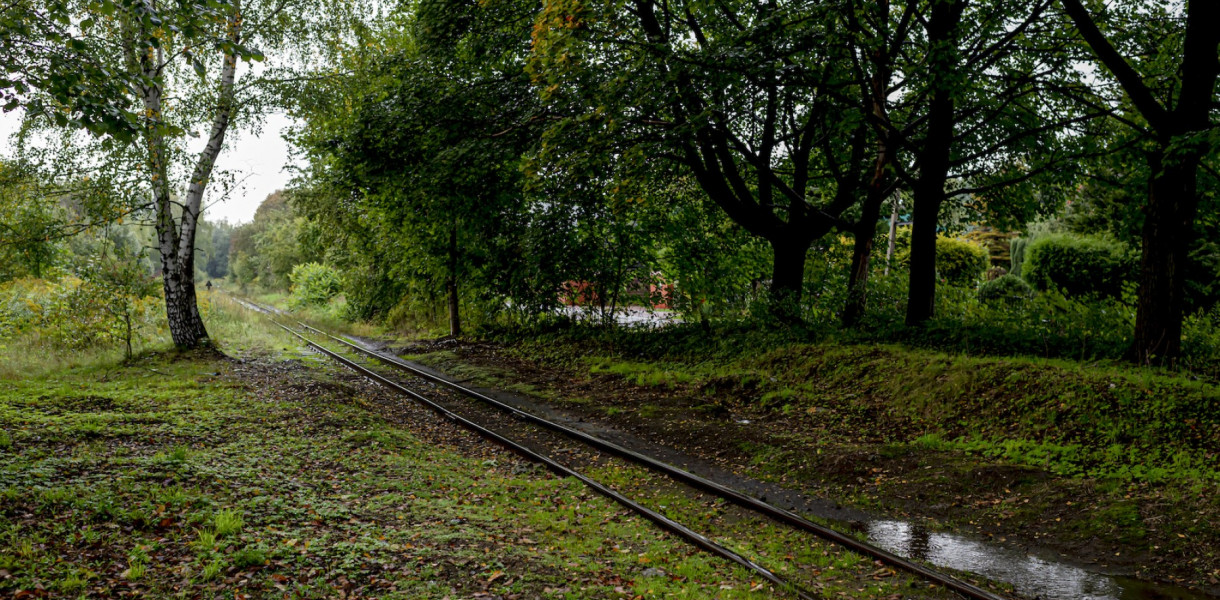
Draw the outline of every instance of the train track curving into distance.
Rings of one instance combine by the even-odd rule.
[[[465,416],[405,385],[354,361],[308,337],[320,337],[339,345],[344,349],[374,360],[428,383],[436,389],[443,388],[500,413],[518,424],[525,422],[606,454],[628,461],[791,527],[908,573],[973,600],[1009,600],[1000,595],[812,521],[739,490],[729,487],[653,457],[509,405],[478,391],[433,375],[393,356],[367,348],[349,338],[336,336],[294,319],[298,331],[276,319],[287,314],[246,300],[235,299],[241,304],[270,317],[275,324],[314,350],[386,388],[422,404],[444,417],[561,475],[575,478],[594,490],[703,550],[746,568],[797,598],[807,600],[821,597],[684,525],[637,502],[542,452]]]

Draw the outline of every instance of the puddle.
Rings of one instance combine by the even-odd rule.
[[[863,526],[870,543],[905,557],[918,559],[937,566],[974,573],[995,580],[1012,584],[1021,596],[1046,600],[1203,600],[1216,597],[1178,587],[1105,575],[1059,561],[1026,553],[957,534],[934,532],[900,521],[872,521]]]
[[[480,390],[517,407],[630,448],[637,449],[700,475],[748,492],[764,500],[797,513],[826,519],[841,531],[867,532],[868,542],[901,556],[916,559],[937,567],[978,574],[989,579],[1011,584],[1020,597],[1041,600],[1220,600],[1218,596],[1167,584],[1160,584],[1099,573],[1096,569],[1072,564],[1051,553],[1028,552],[982,538],[952,533],[934,532],[907,522],[881,519],[827,500],[810,497],[777,485],[748,480],[710,464],[660,445],[645,442],[628,433],[607,426],[572,418],[549,404],[494,390]]]

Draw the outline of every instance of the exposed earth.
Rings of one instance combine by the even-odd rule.
[[[853,391],[829,388],[815,402],[774,392],[778,386],[754,373],[706,374],[708,370],[681,365],[634,368],[630,361],[561,346],[570,356],[540,353],[536,345],[457,342],[445,339],[397,348],[399,354],[474,384],[511,390],[598,429],[623,432],[660,448],[670,448],[738,476],[737,482],[770,482],[822,501],[819,506],[843,509],[849,521],[853,511],[919,523],[931,530],[966,531],[1016,549],[1059,557],[1100,572],[1192,586],[1206,593],[1220,592],[1220,510],[1214,485],[1185,491],[1171,485],[1119,484],[1109,480],[1056,474],[1045,468],[989,458],[985,452],[965,452],[942,442],[969,431],[966,421],[942,434],[927,423],[953,409],[929,406],[920,411],[897,410],[884,398],[871,396],[867,384]]]

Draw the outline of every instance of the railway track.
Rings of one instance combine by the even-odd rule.
[[[795,598],[810,599],[822,597],[733,550],[656,511],[649,508],[553,457],[558,454],[573,455],[572,443],[595,450],[594,454],[625,460],[785,525],[853,551],[974,600],[1007,600],[1003,596],[897,555],[812,521],[735,489],[728,487],[647,455],[511,406],[480,392],[435,376],[395,357],[369,349],[352,340],[336,336],[299,321],[293,320],[299,331],[276,320],[276,316],[287,317],[282,312],[247,301],[237,300],[240,304],[271,317],[274,323],[303,343],[338,363],[390,390],[423,404],[440,415],[561,475],[575,478],[594,490],[703,550],[746,568]],[[417,382],[409,384],[394,380],[323,345],[308,336],[325,339],[345,350],[376,361],[407,374]],[[531,444],[508,432],[519,432],[524,426],[551,433],[555,438],[566,440],[568,447],[553,441],[539,444],[536,434]],[[473,408],[478,417],[457,413],[454,395],[469,401],[462,408]],[[446,403],[427,397],[421,391],[446,397]],[[603,460],[595,456],[591,463]]]

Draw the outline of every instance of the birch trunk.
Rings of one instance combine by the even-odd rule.
[[[162,71],[165,66],[163,52],[159,49],[144,48],[136,59],[146,83],[142,90],[142,99],[148,121],[144,132],[148,148],[148,165],[154,198],[158,247],[160,253],[168,324],[174,344],[181,348],[190,348],[208,344],[209,338],[198,309],[194,276],[194,248],[197,225],[202,208],[202,200],[232,117],[235,98],[234,84],[238,57],[231,51],[225,52],[219,83],[219,94],[207,144],[197,158],[179,215],[175,216],[169,178],[168,157],[163,119],[164,77]],[[235,1],[225,35],[234,46],[239,45],[242,20],[240,1]],[[150,0],[145,0],[145,5],[151,10]]]

